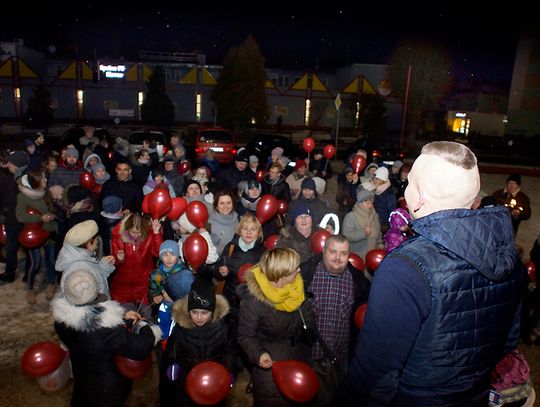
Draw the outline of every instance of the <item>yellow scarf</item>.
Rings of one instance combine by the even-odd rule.
[[[305,300],[303,281],[299,273],[296,276],[292,283],[288,284],[281,288],[277,288],[271,285],[271,283],[267,278],[261,268],[258,267],[251,270],[262,292],[267,299],[274,304],[276,310],[290,312],[296,311]]]

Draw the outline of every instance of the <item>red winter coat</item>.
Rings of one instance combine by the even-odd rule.
[[[116,270],[113,275],[110,287],[111,298],[120,303],[132,303],[141,302],[145,304],[149,304],[148,291],[151,271],[155,268],[155,260],[159,255],[159,248],[163,240],[162,233],[154,234],[152,230],[145,241],[133,243],[130,239],[128,233],[124,228],[124,220],[114,227],[112,234],[112,254],[116,259]],[[119,250],[124,250],[125,254],[125,259],[121,263],[118,259],[117,254]]]

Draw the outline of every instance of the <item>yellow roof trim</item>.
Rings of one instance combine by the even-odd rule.
[[[377,93],[374,88],[369,82],[367,79],[363,78],[363,82],[362,91],[363,94],[376,95],[377,95]]]
[[[213,86],[217,85],[217,81],[216,80],[213,76],[207,69],[203,67],[202,70],[202,78],[201,80],[203,85],[209,85]]]
[[[275,89],[275,87],[273,83],[268,79],[266,79],[264,87],[268,89]]]
[[[143,81],[147,82],[148,81],[151,74],[152,74],[152,70],[145,65],[143,65]]]
[[[304,74],[291,88],[293,90],[305,90],[307,89],[308,79],[308,74]]]
[[[63,70],[58,77],[58,79],[66,79],[75,80],[76,78],[76,63],[72,62],[68,67]]]
[[[20,78],[38,78],[38,75],[23,61],[19,58],[18,57],[18,62],[19,74]]]
[[[197,68],[195,67],[193,67],[184,77],[179,80],[179,83],[184,84],[195,84],[197,80]]]
[[[86,62],[83,62],[82,65],[82,79],[85,80],[93,80],[93,74],[92,70]]]
[[[324,84],[321,81],[316,74],[312,74],[312,90],[319,91],[328,91],[328,90]]]
[[[12,59],[10,56],[1,66],[0,64],[0,77],[11,77],[13,76]]]
[[[356,94],[358,93],[359,85],[359,80],[358,78],[354,78],[342,91],[342,93],[347,93]]]
[[[131,82],[136,82],[137,80],[137,64],[133,64],[127,71],[125,76],[125,80]]]

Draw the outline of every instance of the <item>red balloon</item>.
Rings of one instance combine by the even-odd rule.
[[[324,157],[329,160],[335,156],[336,150],[334,146],[329,144],[324,147],[323,152]]]
[[[218,403],[225,399],[233,385],[232,376],[225,366],[219,363],[212,361],[204,361],[194,366],[187,375],[185,383],[185,389],[190,398],[196,403],[202,405],[213,405]]]
[[[102,190],[103,184],[95,184],[93,188],[91,189],[94,194],[98,196],[100,195]]]
[[[80,175],[79,180],[80,185],[89,190],[91,190],[94,186],[96,182],[93,174],[89,172],[85,171]]]
[[[272,375],[276,385],[286,398],[299,403],[304,403],[314,398],[319,389],[319,381],[316,373],[310,365],[296,360],[284,360],[282,361],[274,361],[272,365]]]
[[[27,214],[32,215],[37,215],[42,216],[42,214],[41,212],[34,208],[27,208]]]
[[[185,198],[181,197],[176,197],[172,199],[172,204],[171,208],[167,214],[167,218],[172,221],[174,221],[178,220],[181,215],[183,214],[186,209],[188,205],[188,203]]]
[[[403,209],[407,211],[409,210],[408,207],[406,200],[404,198],[400,198],[398,202],[398,206]]]
[[[537,282],[536,275],[536,270],[534,262],[530,261],[526,264],[528,276],[531,283],[535,283]]]
[[[148,199],[149,201],[149,195],[151,194],[148,194],[144,196],[141,207],[143,212],[148,214],[150,213],[149,208]]]
[[[366,254],[366,264],[370,272],[374,272],[382,260],[386,255],[387,251],[383,249],[373,249]]]
[[[277,214],[282,215],[286,214],[288,210],[288,205],[286,201],[282,200],[278,200]]]
[[[238,281],[239,284],[243,284],[245,281],[245,275],[250,269],[253,265],[254,264],[247,263],[245,264],[243,264],[239,269],[237,273],[237,277]]]
[[[22,368],[25,374],[34,377],[38,377],[47,375],[55,371],[61,364],[65,358],[66,352],[57,343],[46,341],[44,342],[39,342],[32,345],[24,352],[21,362]]]
[[[362,272],[364,271],[365,267],[364,261],[363,261],[362,257],[355,253],[350,252],[348,259],[349,263],[356,269]]]
[[[151,353],[148,357],[143,360],[136,360],[132,359],[119,355],[115,355],[114,362],[119,372],[124,376],[130,379],[134,380],[142,378],[151,368],[153,362]]]
[[[177,169],[180,174],[184,174],[188,172],[190,169],[190,165],[188,161],[182,161],[177,167]]]
[[[255,174],[257,182],[262,183],[263,180],[265,176],[266,175],[264,170],[257,170]]]
[[[206,206],[203,202],[199,201],[191,201],[185,210],[188,220],[194,225],[199,228],[204,228],[208,220],[208,210]]]
[[[268,236],[264,242],[264,246],[266,250],[270,250],[276,247],[279,239],[279,235],[277,234],[272,235]]]
[[[365,314],[367,310],[367,304],[361,304],[357,309],[354,314],[354,321],[357,328],[360,329],[363,327],[365,316]]]
[[[303,143],[303,147],[305,151],[309,154],[310,153],[314,150],[315,146],[315,142],[312,138],[308,137],[309,138],[304,139]]]
[[[193,270],[197,270],[200,266],[204,264],[208,255],[208,244],[204,237],[198,233],[194,232],[188,236],[183,245],[183,249],[185,258],[187,260],[188,264],[192,266]]]
[[[149,195],[148,202],[148,207],[150,215],[154,219],[159,219],[167,213],[171,208],[172,204],[172,200],[169,193],[168,189],[159,188],[155,188]]]
[[[31,248],[36,248],[42,246],[46,241],[49,237],[50,233],[42,228],[42,225],[34,223],[35,224],[25,224],[19,235],[19,241],[24,247]]]
[[[263,224],[265,223],[275,216],[278,206],[278,201],[275,196],[270,194],[266,194],[261,197],[257,203],[256,208],[256,216],[260,223]]]
[[[365,168],[367,163],[366,158],[359,154],[356,154],[352,159],[352,167],[355,173],[358,174]]]
[[[0,224],[0,245],[4,246],[7,242],[7,235],[4,224]]]
[[[312,235],[311,240],[311,249],[314,254],[322,253],[324,249],[324,246],[326,241],[331,235],[331,233],[325,229],[319,229]]]

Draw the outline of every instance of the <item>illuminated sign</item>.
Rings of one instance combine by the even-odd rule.
[[[455,117],[467,117],[467,113],[457,112],[455,113]]]
[[[106,65],[100,64],[99,67],[99,71],[103,72],[106,78],[119,79],[123,79],[125,75],[126,67],[125,65]]]

